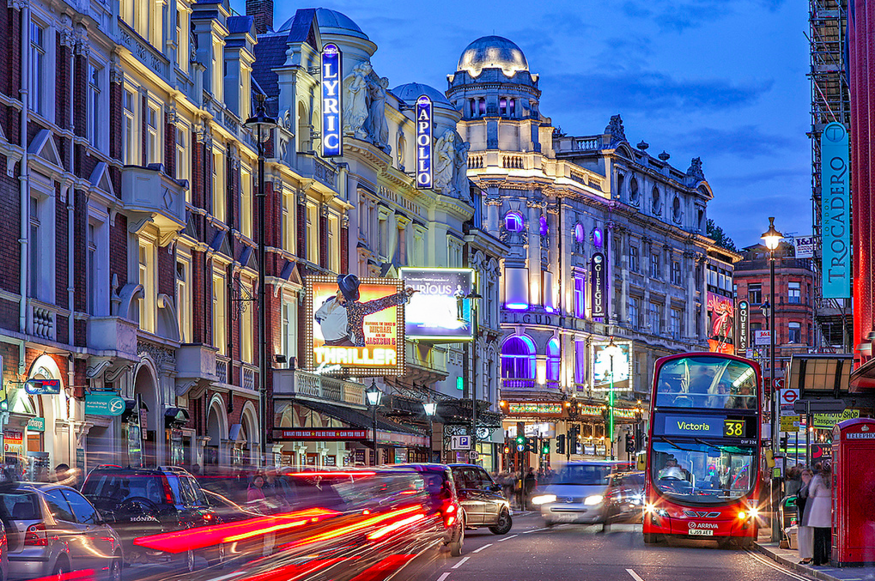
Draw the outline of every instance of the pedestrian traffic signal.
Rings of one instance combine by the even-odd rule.
[[[525,445],[526,441],[526,440],[525,436],[521,434],[517,436],[515,440],[517,445]]]
[[[559,454],[565,454],[566,448],[566,435],[562,434],[557,436],[556,451]]]
[[[542,441],[541,452],[541,453],[545,455],[549,455],[551,452],[551,447],[550,440],[546,439]]]

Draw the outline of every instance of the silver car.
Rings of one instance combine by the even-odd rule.
[[[122,573],[122,550],[119,538],[110,526],[106,524],[94,507],[85,497],[72,488],[53,484],[31,483],[17,483],[0,485],[0,517],[7,529],[10,579],[31,579],[79,571],[92,571],[91,578],[120,581]]]
[[[531,502],[538,506],[547,527],[559,523],[568,523],[591,524],[604,523],[608,514],[610,477],[614,473],[628,468],[628,463],[601,461],[571,462],[561,469],[549,484],[541,489],[532,497]]]

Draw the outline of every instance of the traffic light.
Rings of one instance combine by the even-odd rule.
[[[566,450],[566,435],[562,434],[557,436],[556,451],[559,454],[565,454]]]
[[[626,451],[630,453],[635,452],[636,448],[634,435],[627,433],[626,438],[626,443],[625,447]]]
[[[515,440],[517,445],[523,445],[527,442],[525,436],[520,434],[521,435],[517,435]]]
[[[786,435],[781,437],[780,442],[780,448],[784,449],[786,450],[788,446],[788,435],[787,437]]]
[[[541,449],[541,454],[548,455],[551,453],[551,447],[550,440],[545,438],[542,442]]]
[[[506,445],[505,445],[503,449],[504,454],[509,454],[510,452],[510,447]]]
[[[569,432],[568,437],[568,446],[571,454],[576,454],[577,452],[579,429],[581,429],[577,426],[572,426]]]

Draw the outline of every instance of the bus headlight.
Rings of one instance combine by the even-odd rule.
[[[553,494],[546,494],[533,497],[531,501],[533,505],[540,505],[555,502],[557,497]]]

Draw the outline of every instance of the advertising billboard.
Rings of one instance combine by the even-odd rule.
[[[821,172],[822,268],[823,298],[849,298],[851,294],[850,282],[852,265],[850,251],[850,190],[849,149],[848,132],[842,123],[832,122],[825,126],[821,136]]]
[[[404,322],[404,306],[413,289],[404,290],[401,279],[365,278],[360,279],[354,275],[341,275],[336,277],[314,276],[305,278],[305,370],[324,374],[366,376],[402,375],[405,371]]]
[[[405,331],[407,338],[437,340],[449,342],[473,340],[473,326],[471,316],[471,300],[466,298],[473,290],[474,274],[473,269],[448,269],[400,268],[399,273],[406,287],[412,288],[417,292],[411,296],[405,308]]]
[[[793,241],[795,249],[795,256],[799,259],[804,259],[813,258],[815,253],[816,243],[815,237],[810,236],[808,237],[794,237]]]
[[[607,264],[605,254],[598,252],[593,255],[591,266],[591,306],[592,310],[591,315],[594,318],[605,318],[607,315]]]
[[[433,110],[430,98],[424,95],[418,98],[415,105],[416,123],[416,187],[422,189],[430,189],[433,185],[432,156],[432,114]]]
[[[613,391],[632,391],[632,343],[628,341],[619,341],[615,340],[614,345],[618,347],[620,351],[611,358],[606,348],[611,342],[592,342],[592,391],[607,391],[611,389],[611,377],[613,373]]]
[[[734,354],[734,337],[735,311],[733,299],[711,292],[707,292],[707,312],[709,320],[708,335],[709,351],[730,354]]]
[[[341,88],[342,54],[337,45],[330,43],[323,46],[321,57],[321,69],[322,77],[321,81],[322,97],[322,157],[342,156],[342,93]]]

